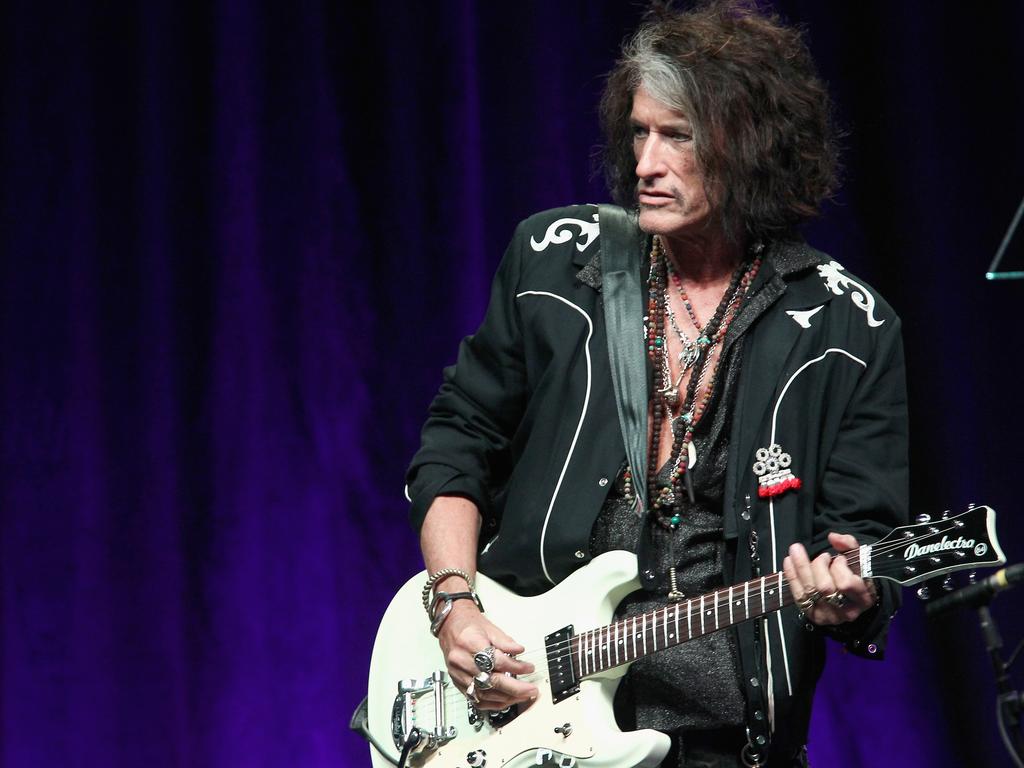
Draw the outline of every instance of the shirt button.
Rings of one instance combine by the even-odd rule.
[[[585,557],[585,553],[581,550],[577,550],[574,554],[577,559],[582,559]]]
[[[598,482],[600,487],[604,487],[608,485],[609,479],[606,477],[601,477]]]
[[[654,578],[654,572],[651,570],[645,570],[643,573],[644,578],[648,580],[653,580]]]
[[[878,649],[876,644],[872,643],[868,645],[867,649],[868,653],[873,655],[877,653]]]

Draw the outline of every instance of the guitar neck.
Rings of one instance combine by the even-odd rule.
[[[572,665],[578,679],[597,674],[688,641],[773,612],[794,603],[795,599],[782,572],[777,572],[693,598],[686,599],[576,635],[571,639]],[[858,573],[857,552],[847,554],[851,569]]]

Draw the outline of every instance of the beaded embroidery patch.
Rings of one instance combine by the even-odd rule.
[[[760,448],[755,452],[756,460],[752,467],[759,480],[758,497],[763,498],[775,497],[789,490],[798,490],[802,485],[802,481],[791,471],[792,458],[790,454],[784,452],[779,444],[775,443],[767,448]]]

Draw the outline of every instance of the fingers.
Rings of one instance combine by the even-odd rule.
[[[844,609],[847,621],[851,620],[868,608],[874,605],[875,599],[866,581],[851,570],[845,556],[839,554],[832,563],[831,574],[837,590],[848,598],[851,604]]]
[[[831,532],[828,536],[829,543],[837,552],[842,553],[857,549],[859,546],[858,541],[854,536],[847,534],[842,534]]]
[[[790,583],[793,595],[798,601],[813,595],[816,589],[820,594],[821,590],[816,584],[814,572],[805,548],[799,542],[790,546],[788,557],[784,559],[783,568],[786,576]]]
[[[533,664],[512,657],[526,649],[477,612],[458,617],[457,622],[450,618],[443,629],[440,639],[449,673],[455,684],[464,692],[468,692],[470,684],[474,683],[473,692],[479,709],[503,709],[513,704],[531,700],[537,697],[537,687],[525,681],[516,679],[513,675],[525,675],[534,671]],[[484,677],[484,682],[492,687],[481,688],[479,681],[474,682],[474,678],[481,673],[473,657],[488,647],[494,647],[494,665],[490,675]]]
[[[488,689],[480,689],[479,684],[476,689],[476,695],[479,700],[478,709],[503,709],[513,704],[530,701],[537,697],[537,689],[533,685],[506,674],[495,672],[490,677],[488,682],[492,687]]]
[[[790,547],[789,554],[783,563],[783,570],[790,585],[791,592],[806,617],[816,625],[834,625],[851,621],[874,604],[876,599],[870,585],[851,570],[845,555],[833,557],[826,552],[811,561],[802,545],[795,544]],[[839,552],[854,550],[858,547],[857,539],[850,535],[830,533],[829,543]]]

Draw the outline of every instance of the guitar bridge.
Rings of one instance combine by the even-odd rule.
[[[573,665],[573,656],[571,639],[574,635],[574,625],[569,625],[545,637],[545,645],[550,681],[552,702],[557,703],[574,695],[579,692],[579,680]]]
[[[421,743],[417,748],[433,749],[457,737],[457,728],[446,724],[445,689],[449,686],[448,673],[439,669],[420,681],[413,679],[402,680],[398,684],[398,692],[393,703],[391,725],[392,737],[396,747],[402,750],[413,728],[418,728],[421,734],[425,734],[425,744]],[[434,722],[430,725],[418,722],[417,709],[418,699],[431,694],[434,704]]]

